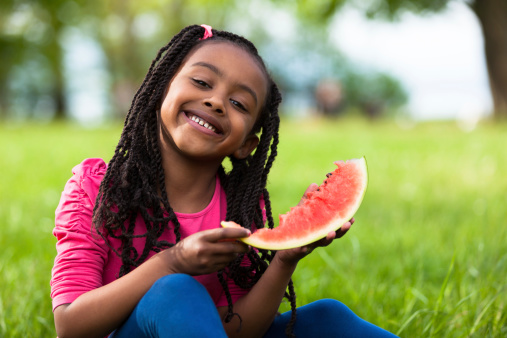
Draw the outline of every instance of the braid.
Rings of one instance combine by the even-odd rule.
[[[296,336],[292,333],[296,318],[296,299],[293,282],[291,278],[288,285],[289,292],[288,297],[290,301],[292,310],[291,313],[291,318],[286,328],[286,335],[289,337],[294,337]]]
[[[255,131],[263,131],[254,155],[242,160],[231,158],[232,168],[227,177],[228,183],[225,187],[227,198],[227,220],[231,220],[251,230],[253,224],[257,229],[265,227],[258,200],[263,197],[265,204],[266,216],[268,227],[273,228],[274,224],[268,190],[266,190],[267,177],[277,154],[277,148],[279,141],[279,127],[280,121],[278,113],[278,107],[281,101],[281,96],[275,83],[271,81],[266,103]],[[228,266],[228,276],[233,279],[238,286],[245,288],[251,288],[260,278],[276,253],[268,250],[252,250],[246,255],[250,262],[250,267],[241,267],[240,264],[243,258],[239,257]],[[296,298],[292,281],[290,281],[286,295],[290,302],[292,311],[291,320],[288,325],[286,332],[288,336],[293,336],[292,332],[296,317]],[[231,320],[233,316],[232,305],[229,300],[230,292],[222,283],[229,305],[226,321]],[[251,54],[258,55],[254,46],[247,41],[245,45]],[[230,33],[223,33],[227,38],[235,41],[242,39]],[[259,62],[264,66],[259,56]]]
[[[181,240],[180,223],[170,204],[165,185],[165,178],[158,136],[158,112],[169,82],[174,76],[191,50],[198,45],[214,41],[227,41],[247,51],[260,65],[269,83],[268,91],[263,108],[252,132],[261,133],[259,143],[253,155],[243,159],[230,158],[233,167],[228,172],[221,166],[217,173],[226,194],[227,204],[226,218],[251,229],[264,227],[263,213],[258,201],[264,199],[267,224],[272,229],[274,225],[269,195],[266,189],[267,178],[277,154],[279,123],[278,107],[282,99],[278,88],[269,75],[263,61],[254,45],[243,37],[224,31],[213,30],[213,36],[203,41],[204,27],[193,25],[185,28],[173,37],[168,44],[159,50],[133,99],[125,120],[124,127],[119,141],[100,186],[93,212],[93,222],[96,230],[121,259],[122,263],[118,277],[123,276],[146,260],[151,252],[158,252],[172,246]],[[227,322],[234,318],[232,299],[225,277],[232,279],[241,288],[251,288],[260,278],[276,253],[268,250],[250,250],[247,254],[239,256],[225,269],[218,272],[217,276],[224,290],[228,303]],[[295,297],[293,285],[291,280],[286,295],[291,304],[292,318],[286,330],[291,335],[295,317]],[[170,243],[159,239],[168,228],[175,233],[175,243]],[[136,221],[140,216],[146,226],[146,233],[134,234]],[[137,252],[133,245],[134,238],[142,238],[145,242],[142,252]],[[107,238],[120,239],[121,246],[117,249],[108,243]],[[244,260],[250,261],[247,267],[241,264]]]
[[[157,240],[168,226],[172,223],[177,242],[181,237],[178,219],[169,204],[164,182],[164,173],[158,141],[157,122],[157,109],[169,80],[173,76],[185,57],[202,36],[203,28],[199,26],[189,26],[176,35],[167,45],[160,49],[139,89],[135,95],[125,120],[124,129],[100,187],[93,213],[93,221],[98,232],[105,240],[108,236],[121,240],[121,248],[111,248],[123,260],[119,276],[123,276],[146,260],[151,250],[157,252],[175,244]],[[146,233],[134,236],[134,226],[138,214],[142,217],[146,226]],[[139,255],[133,246],[133,237],[144,237],[146,241],[144,251]]]

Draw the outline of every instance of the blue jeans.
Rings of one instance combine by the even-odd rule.
[[[184,274],[172,274],[164,277],[157,281],[141,300],[125,323],[108,337],[110,338],[155,337],[227,337],[220,317],[213,302],[206,289],[192,277]],[[297,317],[294,329],[295,337],[375,337],[388,338],[396,336],[360,318],[342,303],[335,300],[325,299],[308,304],[297,309]],[[291,310],[276,317],[270,328],[264,337],[285,337],[285,328],[291,317]]]

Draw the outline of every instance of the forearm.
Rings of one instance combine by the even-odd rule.
[[[237,301],[234,305],[234,312],[239,314],[242,320],[241,325],[241,329],[238,333],[240,322],[238,318],[234,316],[230,323],[224,324],[226,330],[229,337],[261,337],[268,329],[275,317],[286,290],[287,286],[296,267],[296,263],[289,265],[282,262],[275,257],[262,276],[249,293]],[[221,315],[225,315],[226,307],[220,311]]]
[[[168,273],[159,256],[155,256],[124,277],[118,279],[111,283],[83,294],[72,303],[59,306],[54,311],[56,331],[59,337],[104,337],[118,327],[129,315],[140,300],[153,284],[157,280]]]

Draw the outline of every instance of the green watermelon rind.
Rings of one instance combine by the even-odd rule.
[[[343,224],[347,223],[355,214],[359,208],[362,202],[368,186],[368,173],[366,160],[364,156],[358,159],[352,159],[347,161],[358,162],[360,168],[362,168],[363,185],[363,189],[357,197],[356,201],[342,217],[338,217],[328,223],[324,228],[315,231],[303,237],[296,238],[292,240],[276,241],[267,241],[261,237],[254,236],[256,232],[249,237],[239,239],[247,244],[260,249],[273,250],[282,250],[305,246],[326,237],[328,233],[336,231],[341,228]],[[226,222],[222,222],[222,227],[233,227],[230,223]],[[257,230],[262,232],[263,229]]]

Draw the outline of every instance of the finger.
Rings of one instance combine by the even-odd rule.
[[[332,243],[335,239],[342,237],[350,228],[353,222],[353,218],[352,220],[342,225],[338,230],[329,232],[325,237],[315,242],[314,245],[308,246],[306,246],[310,249],[305,249],[305,251],[304,252],[308,254],[312,251],[317,247],[325,247]]]
[[[313,192],[317,190],[319,186],[315,183],[313,183],[309,185],[309,186],[305,191],[302,197],[302,198],[298,204],[299,206],[303,201],[303,200],[307,198],[307,194],[311,192]]]
[[[307,189],[306,190],[303,196],[306,197],[308,193],[316,191],[319,187],[319,185],[315,183],[311,183]]]
[[[290,252],[290,255],[298,260],[299,260],[308,255],[315,249],[315,247],[312,243],[311,245],[307,245],[286,250],[288,252]]]
[[[345,235],[350,228],[352,224],[351,222],[348,222],[343,225],[342,226],[341,228],[336,231],[336,238],[340,238]]]
[[[228,252],[227,248],[226,251],[221,253],[218,251],[213,254],[213,266],[218,270],[224,268],[234,261],[239,259],[238,258],[241,254],[245,254],[248,250],[237,252]],[[221,243],[215,244],[221,246]]]
[[[227,256],[222,256],[214,261],[212,265],[209,266],[209,271],[205,272],[208,273],[215,272],[223,269],[227,267],[237,256],[233,255],[235,256],[225,257]]]
[[[311,254],[316,247],[315,247],[305,246],[307,247],[303,247],[302,252],[306,255],[307,255]]]
[[[242,242],[238,241],[219,241],[216,245],[216,254],[221,255],[233,254],[236,255],[241,253],[245,253],[249,251],[249,246],[246,244]]]
[[[226,228],[220,228],[202,231],[203,237],[206,240],[210,242],[217,242],[221,240],[234,239],[244,238],[250,236],[251,231],[247,229],[240,226],[233,222],[226,222],[229,224],[234,223],[235,225],[234,227]]]
[[[325,238],[321,239],[318,243],[319,246],[323,247],[327,246],[332,243],[332,242],[336,237],[336,232],[332,231],[328,233]]]

